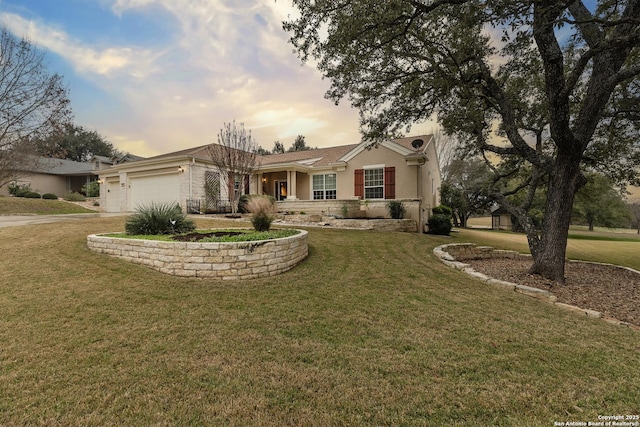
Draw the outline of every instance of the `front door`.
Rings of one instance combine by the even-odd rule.
[[[275,181],[275,191],[274,193],[277,201],[285,200],[287,196],[287,182],[285,181]]]

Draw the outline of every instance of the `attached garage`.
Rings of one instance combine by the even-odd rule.
[[[147,206],[151,204],[167,203],[171,204],[176,203],[181,204],[180,181],[180,175],[176,173],[161,174],[138,176],[129,176],[128,203],[127,210],[134,211],[140,206]]]

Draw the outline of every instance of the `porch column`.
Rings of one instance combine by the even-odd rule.
[[[288,191],[287,200],[297,200],[297,176],[296,171],[287,170]]]
[[[263,177],[264,179],[263,173],[258,173],[257,178],[257,183],[256,181],[257,189],[257,193],[255,194],[262,195],[263,195]]]

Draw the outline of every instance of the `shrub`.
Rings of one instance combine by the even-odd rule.
[[[451,217],[453,213],[452,209],[449,207],[445,205],[441,205],[434,207],[432,210],[433,215],[445,215]]]
[[[64,200],[68,201],[77,202],[82,202],[86,200],[86,198],[81,194],[77,192],[71,192],[64,196]]]
[[[341,214],[342,218],[347,218],[349,210],[347,205],[343,204],[340,209],[341,209]]]
[[[433,214],[429,219],[428,223],[429,233],[439,235],[449,235],[451,231],[452,227],[451,215],[437,214]]]
[[[23,197],[26,193],[31,191],[30,186],[30,184],[20,184],[16,182],[13,182],[8,185],[8,190],[9,194],[18,197]]]
[[[40,199],[41,197],[40,193],[29,191],[25,193],[23,197],[28,198],[36,199]]]
[[[51,200],[57,200],[58,198],[58,196],[52,193],[46,193],[42,195],[43,200],[44,199]]]
[[[125,224],[125,233],[131,235],[151,235],[174,234],[189,232],[195,230],[195,225],[193,221],[187,218],[178,204],[161,203],[159,204],[153,203],[149,205],[139,206],[134,214],[127,218]]]
[[[254,196],[249,199],[246,205],[248,211],[252,213],[251,221],[254,228],[257,232],[269,231],[272,223],[275,218],[273,214],[274,214],[276,210],[273,198],[261,196]]]
[[[82,190],[81,190],[86,196],[87,197],[99,197],[100,193],[100,185],[97,181],[93,181],[88,184],[83,185]]]
[[[388,210],[391,217],[391,218],[396,219],[401,219],[403,218],[405,213],[406,213],[406,209],[403,203],[403,202],[396,200],[392,200],[387,203],[387,210]]]
[[[250,212],[247,205],[249,202],[254,196],[255,195],[249,195],[243,194],[245,195],[241,195],[238,201],[238,213],[250,213]]]

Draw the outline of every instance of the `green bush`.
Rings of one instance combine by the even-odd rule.
[[[387,203],[387,209],[392,219],[402,219],[406,213],[406,209],[403,202],[396,200],[392,200]]]
[[[445,205],[440,205],[438,206],[433,208],[432,210],[432,214],[435,215],[446,215],[450,217],[452,216],[453,212],[451,208]]]
[[[8,184],[8,190],[9,194],[18,197],[24,197],[25,194],[31,191],[30,184],[20,184],[15,182]]]
[[[43,200],[44,199],[51,200],[57,200],[58,198],[58,196],[52,193],[46,193],[42,195]]]
[[[430,217],[428,222],[429,234],[444,235],[449,235],[452,229],[452,223],[450,215],[439,214],[435,214]]]
[[[153,203],[149,205],[138,207],[135,213],[127,218],[125,224],[125,233],[131,235],[149,235],[176,234],[189,232],[195,230],[195,223],[187,217],[177,203],[173,204],[164,203],[158,204]]]
[[[100,185],[97,180],[84,185],[83,186],[81,191],[87,196],[85,197],[99,197],[100,193]]]
[[[71,192],[64,196],[64,200],[68,201],[77,202],[82,202],[86,200],[86,198],[81,194],[77,192]]]
[[[40,199],[41,197],[40,193],[29,191],[25,193],[23,197],[28,198],[36,199]]]
[[[245,195],[241,195],[238,201],[238,213],[250,213],[247,206],[248,202],[255,196],[253,195],[249,195],[243,194]]]
[[[257,232],[269,231],[272,223],[275,218],[274,216],[275,210],[275,204],[273,198],[262,196],[250,197],[245,207],[252,213],[251,222]]]

